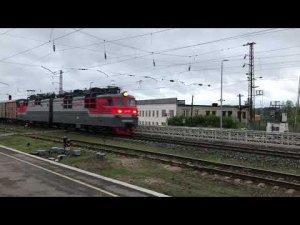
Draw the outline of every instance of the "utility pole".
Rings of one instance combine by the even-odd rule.
[[[239,97],[239,114],[238,119],[239,117],[239,121],[241,124],[241,97],[242,97],[244,96],[240,94],[236,97]]]
[[[59,80],[58,84],[59,82],[59,94],[63,94],[63,72],[64,71],[60,70]],[[59,77],[55,74],[58,72],[54,72],[47,68],[43,66],[41,66],[42,68],[48,71],[53,74],[52,78],[55,77]],[[57,83],[56,81],[55,83]],[[53,85],[53,82],[52,83]]]
[[[299,77],[298,92],[297,100],[295,114],[294,129],[294,133],[297,125],[297,116],[299,104],[300,92],[300,75]]]
[[[221,102],[220,109],[220,129],[222,129],[223,125],[223,100],[224,102],[223,97],[223,63],[226,61],[230,61],[226,59],[224,60],[222,60],[221,63],[221,89],[220,104]]]
[[[253,121],[255,114],[255,94],[254,96],[255,91],[255,87],[254,83],[255,79],[254,74],[254,54],[253,45],[257,43],[253,42],[250,42],[252,43],[247,42],[249,43],[242,45],[244,46],[248,46],[249,44],[249,71],[248,73],[249,77],[248,82],[249,80],[248,93],[248,100],[250,116],[250,122],[254,122]]]
[[[193,102],[194,96],[192,94],[192,98],[191,109],[191,119],[193,116]]]
[[[59,81],[59,94],[63,94],[63,72],[64,71],[60,70]]]

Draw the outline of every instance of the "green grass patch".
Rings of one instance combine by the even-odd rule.
[[[34,152],[37,150],[47,150],[56,145],[52,142],[45,141],[19,136],[8,136],[4,137],[0,137],[0,144],[3,145],[13,148],[14,148],[27,153]],[[30,143],[30,145],[27,145],[27,143]]]

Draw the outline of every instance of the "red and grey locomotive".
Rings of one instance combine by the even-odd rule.
[[[116,87],[109,87],[107,88],[92,88],[88,90],[76,90],[57,95],[53,94],[43,94],[33,95],[26,99],[22,99],[15,101],[16,105],[16,119],[20,121],[35,123],[48,124],[52,126],[68,127],[72,127],[95,130],[110,130],[117,134],[128,135],[133,133],[138,123],[138,112],[135,98],[126,92],[120,92],[120,88]]]

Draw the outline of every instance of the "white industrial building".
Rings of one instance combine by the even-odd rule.
[[[177,98],[167,98],[165,99],[141,100],[139,100],[137,106],[138,106],[139,116],[139,124],[142,125],[167,125],[167,119],[168,117],[172,117],[176,115],[177,105]]]
[[[137,103],[139,114],[139,125],[152,125],[156,126],[163,125],[167,125],[167,119],[174,116],[179,115],[187,116],[206,115],[213,115],[220,116],[221,114],[220,106],[214,105],[186,105],[184,100],[179,100],[176,98],[164,98],[166,99],[161,99],[141,100],[137,101]],[[242,123],[248,123],[248,111],[245,109],[239,110],[238,106],[223,106],[223,115],[224,117],[228,116],[238,118],[240,117]]]

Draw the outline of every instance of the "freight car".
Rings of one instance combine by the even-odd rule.
[[[35,124],[45,124],[50,126],[63,127],[72,127],[81,128],[89,130],[110,130],[117,134],[129,135],[133,133],[138,123],[138,115],[136,101],[134,97],[125,92],[121,93],[119,87],[110,87],[106,88],[92,88],[88,90],[77,90],[57,95],[53,94],[43,94],[33,95],[26,99],[21,99],[14,101],[16,107],[10,106],[10,110],[15,110],[16,119],[25,123],[29,122]],[[0,105],[1,118],[7,118],[8,114],[2,114],[2,106]]]
[[[4,121],[8,122],[6,121],[12,122],[17,120],[17,102],[12,100],[10,100],[6,102],[0,102],[0,120]]]

